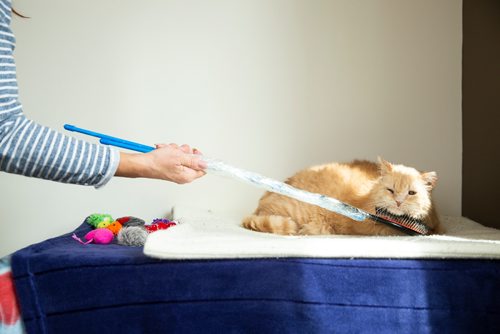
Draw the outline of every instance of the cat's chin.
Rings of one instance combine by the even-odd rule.
[[[410,216],[409,214],[402,210],[398,208],[386,208],[387,211],[394,215],[399,216],[406,215]]]

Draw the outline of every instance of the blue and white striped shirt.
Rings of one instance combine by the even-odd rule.
[[[99,187],[107,183],[116,171],[119,161],[119,152],[112,148],[98,144],[94,144],[65,135],[49,128],[35,123],[24,116],[21,104],[18,99],[18,87],[16,77],[16,68],[13,53],[15,46],[15,38],[10,28],[11,18],[11,0],[0,0],[0,170],[5,172],[46,179],[61,182]]]

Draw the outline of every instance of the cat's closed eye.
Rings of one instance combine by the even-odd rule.
[[[387,188],[388,191],[392,194],[394,194],[394,190],[390,188]]]

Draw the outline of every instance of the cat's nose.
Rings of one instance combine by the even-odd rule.
[[[397,205],[397,207],[401,207],[400,206],[402,203],[402,201],[395,200],[397,201],[395,201]]]

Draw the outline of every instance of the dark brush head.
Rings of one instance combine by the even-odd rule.
[[[426,235],[430,234],[430,230],[428,226],[424,224],[422,220],[412,217],[408,215],[396,215],[390,212],[386,209],[376,207],[376,215],[384,219],[388,220],[392,223],[401,226],[414,232],[413,234],[417,234]]]

